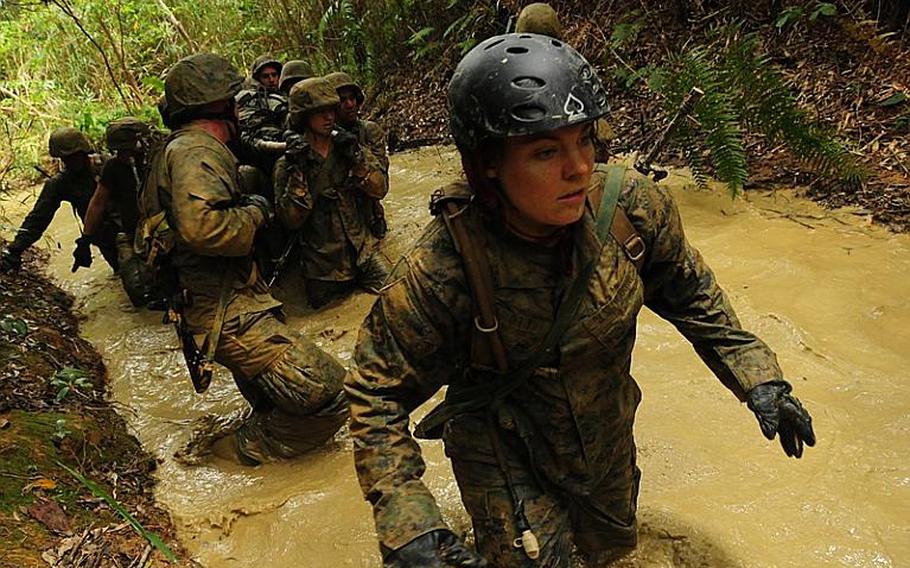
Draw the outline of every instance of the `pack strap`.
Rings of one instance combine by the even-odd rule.
[[[554,350],[575,317],[608,240],[614,220],[626,170],[624,166],[610,166],[604,185],[601,200],[597,213],[595,229],[600,245],[597,253],[585,265],[576,277],[557,308],[553,323],[533,356],[517,369],[509,370],[504,346],[501,339],[493,305],[492,279],[485,253],[478,251],[460,216],[467,210],[467,204],[451,209],[456,214],[443,217],[464,261],[475,308],[475,328],[492,340],[498,341],[498,346],[491,345],[495,363],[493,380],[448,390],[445,401],[432,410],[415,428],[415,436],[422,438],[438,438],[443,425],[455,416],[497,406],[508,394],[525,384],[534,371],[552,357]],[[486,276],[475,274],[485,262]],[[472,351],[472,366],[482,364]],[[446,203],[444,211],[450,211],[450,206]],[[479,281],[480,287],[475,287],[475,280]],[[489,304],[483,308],[480,303]],[[491,314],[480,312],[490,310]],[[499,357],[506,359],[500,363]]]

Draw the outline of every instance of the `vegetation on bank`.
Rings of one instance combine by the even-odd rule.
[[[42,255],[32,250],[27,253],[27,269],[15,274],[0,274],[0,567],[79,566],[164,566],[175,557],[174,533],[167,514],[155,505],[153,496],[155,460],[142,450],[137,440],[127,432],[125,423],[104,400],[106,371],[98,353],[78,335],[78,325],[71,311],[72,299],[34,270]]]

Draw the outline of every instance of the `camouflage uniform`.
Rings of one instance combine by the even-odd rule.
[[[237,434],[238,451],[243,458],[254,463],[298,455],[323,443],[345,422],[347,411],[341,388],[344,368],[308,340],[292,332],[281,320],[280,303],[272,298],[252,259],[253,238],[265,219],[259,207],[241,204],[236,159],[227,147],[218,140],[192,124],[174,134],[156,171],[152,170],[148,183],[157,188],[168,213],[168,222],[177,234],[177,244],[170,256],[181,288],[190,291],[191,303],[182,313],[199,346],[212,328],[223,285],[231,290],[225,309],[224,326],[214,359],[231,371],[240,391],[253,407],[253,414]]]
[[[96,155],[90,155],[91,165],[83,170],[75,171],[64,169],[46,181],[34,206],[21,225],[13,241],[8,248],[8,254],[18,257],[42,236],[62,203],[69,202],[78,218],[84,221],[97,185],[100,168]],[[103,221],[99,222],[92,241],[101,251],[108,264],[116,271],[119,267],[116,242],[116,236],[118,229],[116,217],[106,213]]]
[[[277,162],[273,178],[276,195],[276,213],[285,227],[297,233],[300,240],[299,256],[310,302],[316,308],[337,297],[350,292],[358,285],[370,290],[378,290],[388,273],[389,263],[379,250],[377,238],[372,234],[369,223],[372,218],[372,200],[383,198],[388,190],[387,165],[383,165],[371,150],[361,148],[356,152],[353,161],[338,150],[333,140],[331,149],[325,158],[310,147],[301,152],[291,152]],[[314,80],[308,79],[294,86],[291,94],[293,107],[295,92]],[[289,134],[308,142],[311,138],[311,133],[295,134],[292,130]]]
[[[675,203],[667,193],[629,170],[619,202],[649,248],[640,273],[614,238],[606,242],[578,313],[559,342],[553,360],[537,369],[526,385],[509,394],[495,419],[518,496],[524,500],[525,512],[542,545],[541,557],[535,564],[511,544],[517,536],[510,497],[488,435],[492,425],[483,414],[463,414],[447,422],[442,434],[467,511],[472,516],[478,550],[493,566],[567,566],[572,541],[589,556],[636,544],[635,515],[639,476],[632,427],[641,392],[629,372],[638,314],[644,304],[676,326],[719,379],[741,399],[753,385],[782,377],[774,353],[756,337],[742,329],[726,297],[698,252],[687,243]],[[351,405],[356,467],[365,496],[373,505],[380,543],[393,551],[428,531],[445,527],[432,495],[420,479],[426,467],[408,428],[408,415],[446,384],[454,399],[473,383],[467,371],[471,365],[472,302],[461,259],[442,220],[436,218],[393,271],[360,332],[356,353],[357,372],[349,376],[346,388]],[[490,261],[500,331],[509,353],[509,368],[518,368],[536,352],[552,323],[556,307],[576,272],[601,248],[594,233],[594,213],[590,207],[561,244],[548,248],[524,242],[484,219],[476,201],[467,209],[465,223]],[[589,203],[599,203],[604,174],[599,168],[593,179]]]

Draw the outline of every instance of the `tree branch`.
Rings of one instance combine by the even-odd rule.
[[[103,48],[85,28],[80,19],[74,12],[67,0],[47,0],[52,4],[58,7],[65,14],[71,18],[77,27],[82,33],[94,46],[102,57],[104,63],[110,78],[124,104],[130,112],[134,112],[134,107],[131,101],[126,97],[117,80],[108,57]]]

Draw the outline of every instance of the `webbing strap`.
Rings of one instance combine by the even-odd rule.
[[[415,428],[415,436],[422,438],[436,437],[439,427],[456,415],[494,406],[510,393],[524,384],[537,368],[547,361],[568,327],[574,319],[584,297],[586,290],[608,240],[626,169],[622,166],[610,166],[604,185],[600,206],[597,213],[595,229],[600,245],[597,252],[577,275],[557,308],[553,323],[533,356],[520,367],[510,372],[496,374],[495,385],[485,383],[458,389],[449,389],[445,401],[431,411]],[[464,248],[472,246],[470,240],[463,242],[457,237],[467,231],[451,231],[464,257]],[[458,217],[449,217],[448,222],[452,224],[464,222]]]

